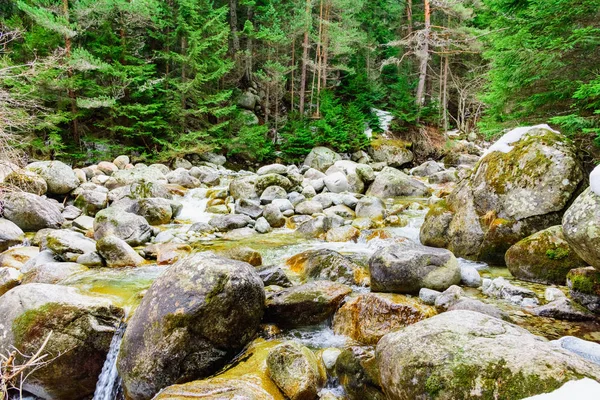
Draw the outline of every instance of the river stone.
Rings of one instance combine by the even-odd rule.
[[[356,173],[359,178],[366,184],[369,184],[373,182],[376,176],[372,167],[368,165],[364,164],[358,164],[356,167]]]
[[[515,325],[480,313],[460,310],[447,312],[406,327],[401,330],[384,336],[377,345],[377,359],[379,363],[381,382],[388,399],[416,399],[425,395],[441,399],[478,399],[485,398],[518,399],[554,390],[567,381],[587,376],[596,380],[600,379],[600,367],[561,349],[556,349],[547,341]]]
[[[17,225],[10,221],[6,219],[0,218],[0,253],[6,251],[9,247],[18,245],[22,244],[25,239],[24,232]]]
[[[363,273],[363,268],[348,258],[333,250],[327,249],[322,249],[318,250],[310,250],[297,254],[286,261],[286,265],[295,273],[299,275],[302,281],[319,280],[335,281],[340,283],[349,284],[360,284]]]
[[[39,264],[25,272],[22,280],[22,284],[33,283],[58,284],[68,278],[77,274],[83,273],[89,271],[86,266],[73,262],[51,262],[47,263]]]
[[[271,173],[272,174],[261,175],[256,178],[255,187],[257,193],[262,194],[268,187],[273,186],[278,186],[284,189],[287,193],[293,186],[289,179],[282,175]]]
[[[210,187],[218,186],[220,182],[220,176],[219,172],[215,169],[207,166],[201,166],[197,167],[190,168],[190,174],[194,177],[200,180],[200,182]]]
[[[108,268],[133,267],[141,266],[144,262],[144,259],[129,245],[123,240],[115,236],[110,235],[102,238],[96,242],[96,247],[97,251],[105,261]]]
[[[272,202],[277,199],[287,199],[287,194],[286,190],[279,186],[268,186],[262,193],[260,197],[260,202],[263,204],[268,204]]]
[[[94,222],[94,239],[99,240],[106,236],[113,235],[123,240],[132,246],[136,246],[141,245],[149,241],[153,232],[151,227],[144,217],[113,207],[110,207],[97,213]]]
[[[236,246],[231,248],[220,253],[223,257],[228,258],[233,260],[242,261],[256,267],[262,265],[262,258],[261,254],[257,251],[249,247],[243,246]]]
[[[383,162],[392,167],[400,167],[414,160],[414,154],[408,149],[412,144],[399,140],[391,140],[379,139],[372,142],[371,146],[368,150],[369,154],[375,162]]]
[[[482,279],[479,273],[475,267],[468,265],[460,265],[461,277],[461,283],[466,286],[471,287],[477,288],[481,286]]]
[[[459,176],[457,170],[444,170],[446,171],[441,171],[433,174],[428,177],[429,184],[435,184],[454,183],[459,181]]]
[[[506,264],[512,275],[522,280],[547,284],[565,285],[567,273],[572,269],[584,267],[589,265],[580,258],[565,239],[563,233],[563,227],[557,225],[536,233],[518,242],[509,248],[505,256]]]
[[[367,196],[360,199],[357,204],[355,209],[356,217],[361,218],[368,218],[372,220],[379,221],[383,220],[385,213],[385,206],[381,199],[374,197],[369,197]]]
[[[11,188],[35,194],[40,196],[46,194],[49,189],[45,180],[35,172],[24,169],[17,169],[8,174],[4,179],[4,185]]]
[[[360,235],[360,231],[353,226],[349,225],[343,225],[345,226],[336,227],[331,229],[327,231],[326,236],[326,242],[348,242],[350,241],[357,242]]]
[[[511,151],[491,151],[483,157],[469,177],[462,180],[444,202],[440,202],[430,209],[421,230],[421,242],[426,245],[447,248],[460,257],[485,261],[497,265],[503,265],[505,252],[518,241],[536,232],[560,223],[561,216],[583,180],[583,173],[574,147],[564,135],[544,128],[535,128],[529,130],[520,140],[508,146]]]
[[[340,193],[345,192],[350,190],[349,180],[344,173],[340,172],[336,172],[326,176],[323,181],[329,192],[336,193]]]
[[[159,225],[168,224],[174,216],[174,205],[172,201],[161,198],[146,198],[138,200],[132,211],[136,214],[145,218],[150,225]]]
[[[337,309],[345,297],[352,292],[351,288],[342,284],[326,281],[316,281],[285,289],[275,293],[269,293],[266,300],[266,307],[265,320],[282,326],[293,327],[311,325],[319,323],[330,317]]]
[[[275,285],[281,287],[290,287],[293,285],[281,267],[273,266],[266,266],[256,269],[263,282],[265,286]]]
[[[448,311],[459,310],[464,310],[477,312],[488,315],[492,317],[501,319],[505,317],[505,313],[504,313],[493,305],[484,303],[479,300],[466,297],[462,297],[450,305],[447,309]]]
[[[59,228],[65,221],[60,209],[55,203],[34,194],[22,192],[13,192],[7,194],[4,198],[4,207],[3,212],[6,219],[11,221],[24,231],[37,231],[46,228]]]
[[[255,188],[255,184],[257,176],[253,175],[249,176],[245,176],[233,179],[229,185],[229,191],[231,195],[236,199],[245,199],[256,200],[259,198],[257,192]]]
[[[317,201],[313,200],[308,200],[303,202],[296,205],[295,210],[296,214],[306,215],[310,215],[323,213],[323,207],[321,203]]]
[[[510,283],[509,281],[502,277],[497,278],[493,279],[489,285],[483,285],[483,294],[488,296],[502,299],[509,300],[513,299],[513,297],[528,298],[536,299],[536,293],[529,289],[518,286]]]
[[[581,339],[576,337],[570,336],[566,336],[551,342],[553,344],[564,349],[574,353],[581,357],[600,365],[600,344]]]
[[[296,233],[297,233],[307,238],[317,238],[326,233],[326,226],[325,228],[326,220],[331,217],[318,216],[318,217],[310,219],[306,221],[300,223],[297,228]]]
[[[254,229],[259,233],[264,234],[268,233],[272,231],[272,228],[268,221],[263,217],[259,217],[256,221]]]
[[[58,195],[66,194],[77,188],[80,183],[72,168],[59,161],[41,161],[30,164],[25,168],[36,173],[46,181],[48,188],[48,193]]]
[[[335,368],[335,373],[345,391],[345,394],[349,400],[385,400],[386,398],[382,391],[380,383],[379,370],[375,356],[375,349],[371,346],[351,346],[344,349],[337,358]]]
[[[236,355],[252,338],[256,332],[262,317],[265,298],[263,283],[251,265],[238,261],[230,260],[207,253],[197,253],[178,262],[162,274],[151,286],[130,321],[125,332],[118,360],[118,368],[127,397],[133,400],[152,398],[159,390],[176,382],[184,382],[208,376],[216,372]]]
[[[163,172],[160,168],[140,166],[139,165],[134,168],[121,170],[114,172],[110,178],[106,183],[105,186],[110,190],[120,187],[135,184],[145,187],[149,190],[152,185],[156,183],[166,183],[167,181]]]
[[[169,386],[156,395],[152,400],[187,400],[191,398],[197,398],[207,400],[275,400],[275,398],[261,387],[261,382],[256,382],[249,379],[235,379],[214,377],[206,380],[200,380],[187,383]]]
[[[263,210],[260,206],[260,203],[256,201],[247,199],[238,199],[235,204],[235,209],[236,213],[246,215],[253,219],[256,219],[263,215]]]
[[[126,155],[120,155],[113,160],[113,164],[119,169],[121,170],[125,169],[128,164],[130,164],[130,158]]]
[[[2,296],[10,290],[15,287],[21,284],[23,278],[23,274],[17,269],[8,267],[0,267],[0,296]]]
[[[264,217],[271,227],[275,228],[279,228],[284,226],[286,221],[284,216],[277,205],[273,204],[269,204],[264,207],[263,212]]]
[[[580,306],[576,305],[569,299],[565,297],[563,297],[543,305],[535,307],[530,310],[534,315],[560,320],[575,321],[583,321],[596,319],[594,315]]]
[[[271,349],[266,360],[270,377],[287,397],[291,400],[316,400],[319,389],[324,386],[326,378],[324,371],[322,370],[316,357],[312,351],[306,347],[291,341],[287,341]]]
[[[227,215],[220,215],[213,217],[209,220],[209,225],[221,232],[225,232],[237,229],[246,227],[252,221],[251,218],[246,215],[238,214],[229,214]]]
[[[340,155],[329,149],[325,147],[314,147],[304,160],[303,164],[310,167],[322,172],[326,171],[330,167],[337,161],[342,159]]]
[[[345,303],[336,313],[333,320],[333,327],[334,333],[347,336],[363,344],[374,345],[386,334],[435,315],[435,309],[429,306],[424,305],[416,299],[397,294],[381,293],[367,293],[358,295]]]
[[[570,290],[570,294],[571,298],[591,311],[597,314],[600,314],[600,271],[599,271],[593,267],[588,267],[584,268],[578,268],[570,271],[567,276],[567,284]]]
[[[21,247],[14,247],[10,249],[3,252],[0,256],[0,267],[7,267],[16,269],[20,270],[27,261],[32,258],[37,256],[39,253],[39,247],[35,246],[23,246]]]
[[[369,188],[367,192],[367,196],[373,196],[383,198],[405,196],[427,196],[430,192],[430,191],[425,184],[413,178],[394,168],[389,167],[385,167],[382,171],[378,173],[374,181]]]
[[[369,262],[371,277],[371,287],[373,291],[413,294],[418,294],[422,287],[437,290],[444,290],[454,284],[459,284],[461,277],[458,262],[452,253],[446,250],[423,246],[407,240],[380,249],[371,256]]]
[[[261,167],[257,170],[257,174],[260,175],[274,174],[285,175],[288,173],[288,169],[285,165],[279,164],[272,164]]]
[[[410,174],[414,176],[426,177],[442,171],[444,170],[444,167],[435,161],[427,161],[422,164],[410,170]]]
[[[19,169],[18,165],[12,162],[5,160],[0,160],[0,183],[4,182],[4,180],[8,174],[9,174],[14,171]]]
[[[588,188],[577,198],[564,214],[562,223],[564,235],[566,240],[577,254],[590,265],[596,267],[600,272],[600,195]]]
[[[95,251],[96,247],[95,241],[86,237],[82,234],[71,230],[52,230],[42,238],[40,245],[40,250],[50,250],[55,254],[55,258],[65,261],[71,262],[75,262],[80,255],[90,252]]]
[[[45,339],[50,337],[42,352],[49,362],[31,374],[24,382],[23,389],[35,395],[45,399],[78,400],[92,396],[112,339],[123,315],[123,310],[114,306],[106,299],[84,295],[74,288],[65,286],[42,284],[27,284],[16,287],[0,298],[0,314],[2,318],[0,325],[0,352],[7,354],[17,348],[21,353],[30,355],[36,353],[41,347]],[[19,365],[25,361],[18,354],[16,364]]]
[[[166,178],[170,184],[176,184],[189,189],[196,188],[201,186],[200,180],[192,176],[188,170],[183,168],[177,168],[176,170],[172,171],[166,175]]]

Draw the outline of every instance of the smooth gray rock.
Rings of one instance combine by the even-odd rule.
[[[115,236],[106,236],[96,242],[96,247],[98,254],[100,254],[106,263],[107,267],[111,268],[132,267],[136,267],[141,265],[144,263],[144,259],[130,246],[123,240]]]
[[[383,198],[405,196],[428,196],[431,190],[423,183],[413,178],[394,168],[387,167],[378,173],[374,181],[366,192],[367,196],[373,196]]]
[[[25,168],[36,173],[46,181],[48,188],[48,193],[59,195],[66,194],[78,187],[80,183],[72,168],[59,161],[43,161],[30,164]]]
[[[54,203],[44,198],[30,193],[20,192],[13,192],[7,194],[4,199],[4,207],[3,212],[6,219],[11,221],[24,231],[36,231],[46,228],[58,228],[63,224],[65,220],[61,213],[61,209]]]
[[[6,219],[0,218],[0,253],[6,251],[9,247],[21,244],[23,243],[25,239],[24,232],[17,225],[10,221]]]
[[[149,241],[153,234],[153,230],[144,217],[113,207],[110,207],[97,213],[94,222],[94,237],[97,241],[106,236],[113,235],[124,240],[131,246],[137,246],[145,243]]]

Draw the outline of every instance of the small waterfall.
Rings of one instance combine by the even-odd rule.
[[[95,392],[92,400],[114,400],[119,397],[120,385],[120,379],[117,370],[117,359],[126,325],[125,321],[121,323],[112,340],[107,356],[97,383]]]

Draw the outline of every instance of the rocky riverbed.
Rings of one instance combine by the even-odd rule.
[[[15,354],[6,368],[15,370],[37,352],[45,356],[38,368],[24,379],[21,389],[34,399],[301,399],[520,399],[557,390],[567,382],[599,399],[600,361],[600,197],[596,172],[584,171],[569,140],[545,125],[512,132],[487,149],[465,140],[450,140],[446,157],[416,165],[408,143],[380,140],[368,151],[344,156],[326,148],[314,148],[302,165],[265,164],[254,172],[228,169],[225,157],[209,153],[173,160],[170,165],[132,164],[127,156],[74,170],[60,161],[37,162],[21,167],[3,161],[0,168],[3,189],[0,245],[0,354]],[[21,385],[17,378],[5,384]]]

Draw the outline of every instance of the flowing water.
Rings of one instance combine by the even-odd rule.
[[[112,339],[108,354],[97,382],[96,389],[92,400],[114,400],[120,397],[120,393],[121,389],[120,380],[117,369],[117,359],[126,325],[123,321]]]

